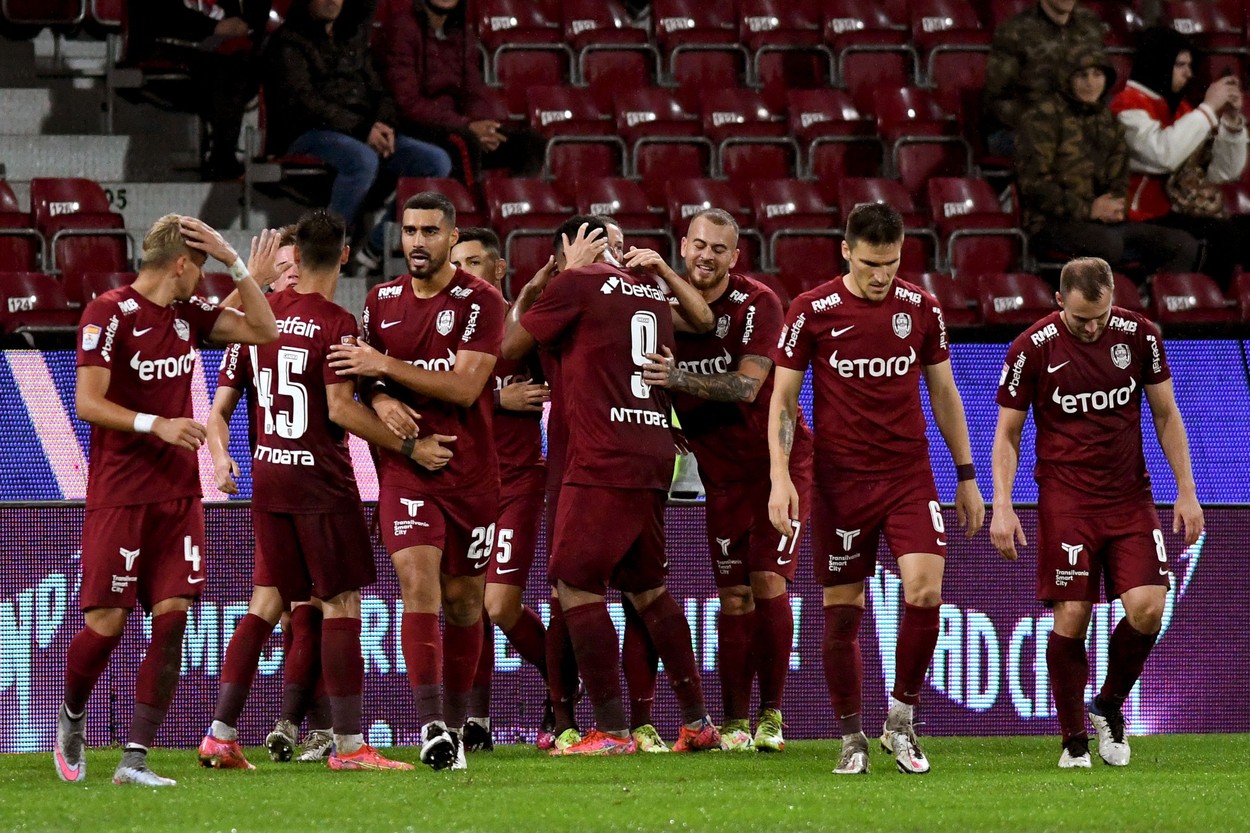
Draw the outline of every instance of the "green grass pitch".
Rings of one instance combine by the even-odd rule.
[[[269,832],[520,831],[751,831],[1006,831],[1116,831],[1249,831],[1250,770],[1246,767],[1244,735],[1132,737],[1133,762],[1126,770],[1107,767],[1095,756],[1093,770],[1061,771],[1055,767],[1060,748],[1054,738],[928,738],[925,746],[935,769],[926,776],[903,776],[874,743],[870,776],[833,777],[837,745],[831,742],[791,742],[783,754],[638,755],[631,758],[551,759],[530,747],[498,747],[495,752],[470,754],[468,772],[330,772],[322,765],[272,764],[263,749],[247,750],[256,772],[199,769],[193,750],[155,750],[150,757],[155,771],[178,780],[178,787],[160,790],[112,786],[110,778],[120,754],[118,748],[90,750],[86,783],[69,785],[57,780],[50,754],[0,756],[0,831],[168,831]],[[393,756],[416,763],[417,749],[404,747]]]

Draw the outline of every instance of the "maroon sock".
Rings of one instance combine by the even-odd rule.
[[[248,613],[238,623],[226,651],[220,677],[219,695],[213,719],[231,727],[235,727],[251,688],[261,653],[273,629],[273,625],[261,617]]]
[[[321,633],[323,616],[320,610],[311,605],[300,605],[295,608],[290,617],[291,646],[286,655],[284,670],[284,688],[281,718],[298,725],[302,720],[309,706],[314,688],[321,673],[322,637]]]
[[[479,659],[482,648],[482,621],[480,619],[467,626],[461,626],[446,622],[443,633],[443,670],[444,712],[446,724],[449,728],[459,730],[463,725],[467,716],[468,699],[478,667]]]
[[[151,642],[139,667],[136,683],[135,708],[128,737],[128,744],[152,747],[157,732],[175,692],[181,668],[183,636],[187,619],[187,611],[179,610],[153,616]]]
[[[331,713],[331,719],[334,733],[340,735],[351,735],[362,734],[362,718],[361,714],[364,666],[360,643],[361,620],[350,617],[324,619],[322,627],[322,664]]]
[[[1109,641],[1109,653],[1107,673],[1097,699],[1100,708],[1104,706],[1117,710],[1121,708],[1123,703],[1140,677],[1147,659],[1157,639],[1159,634],[1144,634],[1133,628],[1126,616],[1116,626]]]
[[[545,680],[547,675],[546,648],[545,643],[546,631],[539,616],[528,607],[522,607],[521,614],[513,625],[504,632],[509,642],[521,657],[536,668]]]
[[[467,717],[490,717],[491,682],[494,670],[495,656],[495,627],[486,614],[482,614],[482,646],[468,699]]]
[[[775,597],[755,600],[754,649],[755,665],[758,676],[761,708],[780,709],[789,665],[793,639],[794,620],[788,592]]]
[[[932,659],[938,635],[940,616],[940,606],[921,607],[905,603],[905,609],[899,629],[896,650],[896,664],[895,679],[892,696],[899,701],[913,706],[919,703],[925,677]]]
[[[579,606],[563,612],[585,686],[593,705],[596,725],[599,730],[607,732],[628,731],[628,726],[621,699],[616,632],[604,602],[600,601]]]
[[[434,721],[442,721],[444,717],[442,690],[443,654],[443,641],[439,630],[438,615],[434,613],[404,612],[401,626],[401,646],[407,670],[407,675],[414,694],[418,717],[422,725]]]
[[[673,690],[679,705],[684,723],[697,722],[707,715],[707,709],[703,697],[700,678],[692,646],[689,625],[681,609],[666,589],[657,599],[640,612],[658,654],[663,661]]]
[[[754,668],[752,645],[756,617],[754,612],[736,615],[727,614],[722,608],[718,615],[718,664],[725,721],[748,719]]]
[[[1046,662],[1064,743],[1074,736],[1086,735],[1084,707],[1084,693],[1089,673],[1086,643],[1084,639],[1062,636],[1052,631],[1047,639]]]
[[[550,618],[545,640],[548,687],[554,718],[554,731],[557,735],[570,728],[575,728],[574,701],[578,691],[578,673],[577,662],[564,612],[557,601],[552,599]]]
[[[71,641],[66,658],[65,685],[65,705],[70,714],[82,714],[95,684],[107,665],[111,653],[120,641],[122,635],[104,636],[85,626]]]
[[[863,670],[858,636],[864,609],[854,605],[829,605],[824,608],[824,634],[822,646],[822,657],[827,688],[832,706],[843,735],[862,732],[861,713]]]
[[[628,599],[623,599],[625,622],[622,644],[622,663],[630,705],[630,727],[635,728],[652,723],[652,710],[658,673],[658,657],[642,619]]]

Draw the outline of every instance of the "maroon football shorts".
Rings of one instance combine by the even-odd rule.
[[[1055,493],[1052,488],[1039,491],[1038,527],[1037,598],[1045,602],[1068,601],[1098,602],[1101,576],[1107,599],[1112,601],[1129,589],[1141,586],[1170,587],[1168,558],[1156,508],[1149,499],[1115,509],[1101,510],[1095,515],[1079,511],[1080,499]]]
[[[501,498],[499,516],[494,537],[494,555],[488,567],[487,583],[524,587],[537,553],[539,525],[544,511],[544,490],[538,489],[525,494],[513,495]]]
[[[483,575],[492,557],[499,503],[499,492],[491,491],[467,495],[455,494],[419,494],[411,490],[382,485],[379,491],[378,512],[384,544],[391,555],[408,548],[427,546],[441,550],[441,572],[454,577]]]
[[[753,572],[772,572],[792,583],[796,572],[795,560],[803,530],[809,518],[812,483],[811,461],[809,457],[802,460],[791,460],[791,476],[800,500],[799,520],[793,522],[793,535],[782,537],[769,520],[768,506],[771,484],[767,478],[728,484],[723,487],[707,486],[707,530],[716,586],[720,589],[750,584],[749,574]]]
[[[330,599],[346,591],[360,590],[377,580],[369,532],[362,505],[344,511],[310,514],[279,513],[253,509],[253,522],[257,545],[253,579],[256,586],[277,587],[286,603],[306,601],[311,597]]]
[[[609,586],[625,592],[642,592],[663,586],[667,573],[663,516],[667,493],[662,490],[644,490],[567,484],[561,489],[550,567],[551,576],[576,589],[603,595]]]
[[[134,608],[136,599],[146,612],[160,601],[176,597],[197,598],[202,592],[205,580],[203,507],[199,496],[155,503],[91,509],[86,512],[82,532],[82,582],[80,592],[80,606],[83,611],[93,608]]]
[[[947,539],[944,520],[931,472],[909,473],[885,479],[863,480],[843,479],[831,484],[817,482],[813,489],[811,527],[815,577],[824,587],[850,584],[864,580],[875,572],[876,553],[882,533],[894,558],[911,553],[932,553],[945,557]]]

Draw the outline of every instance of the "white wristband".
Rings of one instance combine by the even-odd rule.
[[[247,268],[241,258],[237,258],[228,268],[228,272],[235,284],[239,284],[249,277],[249,273]]]
[[[134,433],[150,433],[157,418],[155,415],[143,413],[137,413],[134,419],[133,426]]]

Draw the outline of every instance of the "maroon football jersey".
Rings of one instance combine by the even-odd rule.
[[[245,346],[237,343],[231,343],[224,349],[218,373],[217,385],[235,389],[243,393],[247,398],[248,445],[254,451],[257,441],[257,430],[255,409],[251,405],[255,397],[255,391],[251,383],[252,375],[249,352]]]
[[[1170,376],[1158,327],[1142,315],[1114,306],[1106,328],[1095,343],[1083,343],[1070,333],[1057,311],[1043,318],[1015,340],[1008,350],[997,394],[998,405],[1026,412],[1032,405],[1036,430],[1036,479],[1041,486],[1052,482],[1078,497],[1084,508],[1113,506],[1149,495],[1150,486],[1142,449],[1141,406],[1143,386],[1165,382]]]
[[[509,497],[543,488],[544,484],[541,426],[542,412],[523,412],[508,410],[500,406],[495,409],[493,418],[495,443],[499,462],[502,497]],[[535,357],[529,356],[519,361],[498,358],[493,373],[493,385],[496,397],[507,385],[523,381],[542,382],[542,374],[538,371]]]
[[[795,298],[772,356],[778,366],[804,371],[810,363],[813,373],[815,435],[814,440],[818,470],[855,476],[893,475],[913,469],[928,471],[930,464],[919,387],[922,366],[938,365],[949,358],[946,330],[938,303],[933,296],[913,284],[895,278],[888,297],[877,304],[849,293],[842,275]]]
[[[111,371],[106,399],[126,408],[166,418],[192,418],[191,385],[197,346],[208,338],[222,310],[200,298],[159,307],[128,286],[106,292],[87,304],[81,317],[77,366],[105,367]],[[168,444],[154,435],[112,430],[92,425],[87,508],[142,504],[201,496],[197,453]]]
[[[560,355],[555,349],[540,349],[537,354],[545,378],[551,390],[551,395],[547,421],[546,488],[550,490],[558,490],[563,482],[565,465],[567,455],[568,433],[567,420],[565,416],[566,407],[564,403]]]
[[[774,384],[771,372],[762,384],[753,403],[712,401],[681,393],[673,393],[673,403],[685,435],[697,459],[702,479],[712,485],[768,478],[769,458],[767,435],[768,410]],[[716,324],[713,332],[700,335],[677,332],[674,353],[678,365],[689,372],[706,375],[723,374],[737,369],[743,356],[756,355],[770,360],[785,317],[780,301],[770,288],[743,275],[730,274],[725,291],[710,305]],[[800,411],[800,422],[795,434],[792,457],[803,458],[811,455],[811,435]]]
[[[246,347],[251,372],[252,406],[257,432],[252,465],[253,507],[265,511],[298,514],[318,514],[337,511],[359,499],[345,431],[329,419],[327,386],[352,383],[352,378],[340,376],[328,363],[329,350],[358,333],[354,315],[317,293],[301,293],[292,287],[268,297],[279,329],[279,339],[267,345]]]
[[[418,368],[452,373],[460,350],[498,355],[506,306],[501,294],[488,283],[458,269],[454,277],[434,298],[418,298],[407,275],[370,290],[362,318],[364,339],[374,348]],[[441,434],[458,436],[449,446],[454,455],[445,468],[433,473],[395,452],[380,450],[379,484],[418,491],[474,494],[499,488],[499,468],[492,428],[493,391],[488,383],[475,403],[467,408],[423,395],[392,381],[385,384],[385,392],[420,412],[420,435]]]
[[[568,428],[568,445],[563,484],[668,490],[675,453],[669,418],[670,404],[666,391],[643,383],[641,366],[649,361],[644,356],[674,342],[670,308],[663,293],[651,278],[637,276],[602,262],[558,274],[533,306],[522,316],[521,324],[542,346],[560,349],[560,381]]]

